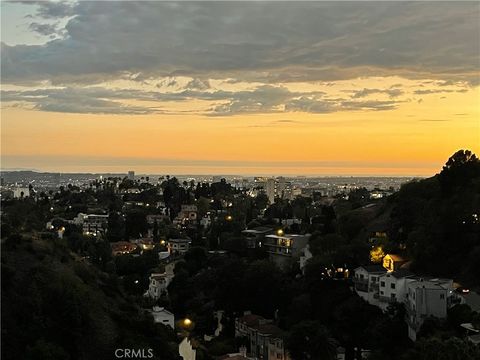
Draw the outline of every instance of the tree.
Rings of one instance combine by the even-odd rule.
[[[67,360],[71,358],[60,345],[48,342],[42,339],[38,339],[33,346],[28,346],[26,353],[26,360]]]
[[[249,309],[253,312],[269,318],[273,317],[275,311],[285,305],[285,293],[280,270],[275,264],[269,261],[264,260],[262,261],[256,261],[249,266],[245,273],[243,281],[246,294],[246,305],[245,309]]]
[[[330,336],[326,328],[317,322],[315,321],[303,321],[292,327],[287,338],[286,346],[293,360],[301,360],[314,359],[331,360],[336,359],[336,343]]]
[[[329,255],[335,252],[338,248],[346,243],[345,239],[341,236],[337,234],[332,234],[322,235],[317,232],[313,234],[309,240],[310,248],[313,255]]]
[[[474,344],[467,340],[463,340],[455,337],[444,340],[436,338],[422,339],[416,341],[414,348],[406,353],[402,358],[402,360],[429,360],[433,359],[438,360],[476,360],[480,358],[480,350],[479,346]]]
[[[449,158],[439,175],[439,179],[443,190],[449,194],[455,187],[465,185],[470,182],[471,179],[480,176],[480,160],[469,150],[459,150]]]
[[[128,212],[126,216],[125,226],[126,230],[126,236],[129,238],[137,238],[142,236],[146,234],[148,229],[148,224],[146,218],[145,212],[141,210],[133,210]]]
[[[191,277],[199,271],[205,267],[207,263],[207,254],[205,249],[201,247],[191,247],[187,252],[184,257],[186,263],[186,267]]]

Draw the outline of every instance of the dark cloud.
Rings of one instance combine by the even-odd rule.
[[[341,103],[341,107],[346,110],[374,110],[378,111],[383,110],[392,110],[398,107],[398,102],[392,101],[366,101],[362,102],[354,101],[344,101]]]
[[[393,88],[387,89],[369,89],[365,88],[362,90],[356,91],[355,90],[353,96],[352,94],[352,98],[360,98],[368,96],[372,94],[385,94],[393,98],[401,95],[405,92],[397,88],[391,89]]]
[[[114,92],[108,90],[96,88],[97,89],[76,89],[71,88],[67,89],[47,89],[27,91],[1,91],[2,102],[20,101],[32,104],[35,109],[42,111],[70,113],[120,114],[127,114],[134,115],[145,114],[155,112],[153,109],[146,107],[124,105],[120,102],[111,100],[114,98],[125,98],[125,94]]]
[[[42,24],[34,22],[29,25],[29,29],[41,35],[49,36],[50,35],[56,35],[58,31],[55,24]]]
[[[204,80],[196,78],[188,82],[188,83],[186,86],[187,89],[200,90],[205,90],[210,88],[210,85],[208,80]]]
[[[298,123],[298,121],[292,120],[277,120],[273,123]]]
[[[35,2],[38,9],[37,16],[47,19],[71,17],[66,26],[66,37],[38,46],[9,46],[2,44],[2,76],[4,82],[17,83],[24,81],[51,79],[66,83],[80,79],[105,79],[123,72],[140,73],[144,76],[188,75],[197,78],[231,78],[274,83],[280,81],[329,81],[367,76],[394,74],[415,78],[435,77],[441,80],[478,82],[479,26],[479,8],[477,3],[381,2],[296,2],[250,2],[246,3],[226,2],[138,2],[82,1],[77,3],[49,2]]]
[[[428,89],[426,90],[415,90],[414,93],[415,94],[419,95],[426,94],[446,93],[451,93],[457,91],[455,90],[437,89]]]
[[[59,19],[69,17],[75,15],[75,7],[77,4],[76,2],[58,1],[41,1],[28,0],[24,1],[8,1],[11,2],[15,2],[20,3],[26,5],[33,5],[36,7],[36,11],[35,16],[40,18],[47,19]],[[29,15],[30,18],[34,16]]]
[[[251,90],[238,91],[208,90],[201,91],[188,89],[183,91],[166,93],[162,92],[118,89],[109,89],[101,87],[84,87],[40,89],[25,91],[1,91],[2,102],[22,102],[30,104],[39,110],[47,111],[89,113],[132,114],[141,114],[159,112],[163,102],[197,100],[211,101],[212,107],[204,114],[212,116],[227,116],[251,113],[278,113],[293,112],[326,113],[361,109],[380,110],[388,110],[396,107],[396,101],[344,101],[344,99],[326,99],[323,92],[293,92],[284,87],[279,86],[263,85]],[[131,106],[122,105],[125,100],[147,101],[158,105],[155,107]],[[278,120],[278,123],[289,122],[293,120]],[[163,109],[162,113],[169,113]]]

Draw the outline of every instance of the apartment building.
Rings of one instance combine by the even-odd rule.
[[[268,320],[258,315],[252,314],[246,311],[242,317],[235,319],[235,337],[243,337],[247,338],[249,343],[248,356],[261,360],[291,360],[285,348],[284,341],[284,332],[274,324],[272,320]]]
[[[296,234],[280,235],[268,234],[270,235],[265,235],[262,245],[270,256],[268,257],[280,267],[284,267],[291,263],[291,259],[300,259],[300,256],[303,255],[303,250],[307,245],[311,234],[300,235]]]

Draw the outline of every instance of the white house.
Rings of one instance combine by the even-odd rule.
[[[447,309],[457,304],[461,303],[465,300],[456,294],[453,287],[453,280],[447,279],[438,279],[436,278],[427,280],[423,279],[418,279],[418,281],[412,281],[407,284],[407,292],[405,301],[406,315],[406,319],[408,327],[408,334],[411,340],[415,341],[417,333],[420,329],[426,317],[433,316],[439,318],[445,318],[447,315]]]
[[[379,265],[368,265],[359,267],[354,270],[354,287],[357,294],[369,303],[373,305],[380,306],[379,297],[379,281],[380,276],[386,273],[386,269]]]
[[[158,273],[152,273],[149,278],[150,282],[149,287],[145,295],[150,297],[153,299],[157,299],[164,295],[168,294],[167,288],[173,278],[173,275],[165,273],[160,274]]]
[[[174,329],[175,323],[174,314],[162,307],[154,306],[152,311],[151,312],[152,315],[155,323],[160,323],[164,325],[169,326],[173,329]]]
[[[406,297],[407,291],[407,284],[416,280],[416,276],[414,274],[407,270],[400,269],[400,270],[392,272],[388,272],[384,274],[379,277],[379,293],[378,299],[380,302],[379,307],[385,310],[391,302],[396,302],[403,303]]]
[[[183,360],[195,360],[196,358],[196,351],[193,347],[191,342],[186,336],[179,345],[179,353]]]
[[[314,256],[313,255],[310,250],[309,248],[309,244],[308,243],[302,251],[303,253],[300,257],[299,264],[300,269],[302,272],[303,273],[305,272],[305,268],[308,261],[310,259]]]

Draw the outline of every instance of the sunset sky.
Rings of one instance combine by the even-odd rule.
[[[168,174],[384,175],[429,176],[438,172],[449,156],[459,149],[469,149],[480,155],[480,2],[308,2],[302,3],[280,2],[176,2],[7,2],[1,1],[1,55],[2,69],[1,151],[2,169],[20,168],[66,172],[102,172]]]

